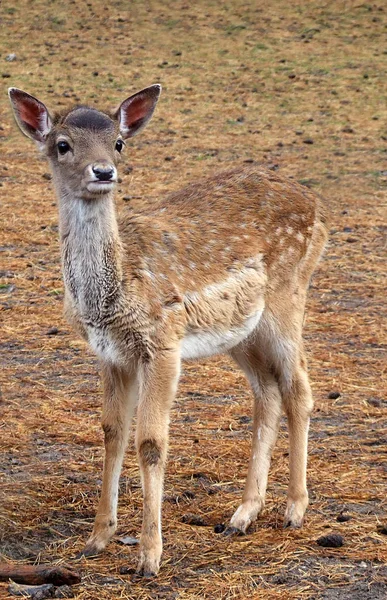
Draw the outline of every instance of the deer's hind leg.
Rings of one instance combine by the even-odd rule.
[[[267,483],[272,451],[277,438],[281,413],[282,402],[277,380],[268,367],[264,356],[255,338],[253,343],[245,344],[233,349],[230,353],[245,373],[251,385],[254,396],[253,427],[253,434],[251,452],[246,483],[242,498],[242,503],[231,518],[230,525],[225,533],[245,532],[249,525],[253,522],[264,507]]]
[[[304,516],[308,503],[308,495],[306,481],[308,435],[311,411],[313,407],[313,400],[306,367],[306,361],[301,343],[291,380],[279,381],[288,422],[289,438],[289,475],[288,498],[284,521],[284,526],[302,527]]]
[[[302,329],[304,317],[304,305],[301,301],[301,293],[298,297],[298,303],[293,306],[290,302],[280,311],[278,307],[274,312],[268,312],[261,321],[260,335],[265,347],[267,359],[272,366],[272,370],[277,380],[288,422],[289,438],[289,482],[287,508],[285,513],[284,526],[302,527],[304,514],[308,504],[308,494],[306,484],[307,450],[310,416],[313,406],[313,400],[307,372],[307,368],[302,339]]]

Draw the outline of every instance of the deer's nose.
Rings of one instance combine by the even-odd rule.
[[[99,181],[108,181],[112,179],[114,175],[114,169],[110,166],[104,166],[98,165],[100,166],[93,166],[92,170],[95,175]]]

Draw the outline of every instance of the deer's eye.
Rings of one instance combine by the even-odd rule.
[[[68,142],[62,140],[58,142],[57,147],[60,154],[63,155],[67,153],[70,149],[70,144],[69,146]]]
[[[118,139],[116,142],[115,148],[120,154],[124,146],[124,142],[122,140]]]

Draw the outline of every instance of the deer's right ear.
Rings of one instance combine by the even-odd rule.
[[[23,134],[37,142],[41,149],[44,145],[48,134],[52,127],[52,122],[48,110],[45,105],[36,98],[25,92],[17,88],[11,87],[8,92],[15,119]]]

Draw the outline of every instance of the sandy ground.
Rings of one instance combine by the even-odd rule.
[[[385,349],[385,209],[387,173],[386,154],[386,3],[280,1],[178,2],[59,2],[18,0],[1,4],[0,73],[5,88],[0,99],[1,291],[2,353],[0,422],[0,550],[3,561],[65,562],[82,572],[82,584],[74,588],[75,598],[260,599],[378,600],[387,597],[386,538],[386,452],[387,447]],[[130,203],[136,206],[204,174],[246,163],[261,163],[294,178],[322,194],[331,205],[331,242],[311,286],[305,332],[316,407],[311,424],[308,478],[311,502],[303,530],[282,530],[287,480],[287,434],[284,422],[273,458],[266,509],[245,537],[228,540],[213,531],[215,525],[227,522],[239,502],[246,473],[251,433],[251,397],[243,376],[224,358],[185,366],[172,416],[170,458],[166,476],[163,521],[165,548],[160,576],[154,581],[139,581],[130,571],[136,563],[136,549],[118,544],[121,534],[139,536],[142,500],[134,449],[129,447],[122,476],[118,534],[104,555],[94,561],[73,560],[92,528],[102,467],[101,396],[97,362],[61,317],[63,288],[60,272],[56,206],[46,163],[15,127],[4,91],[9,84],[25,89],[55,108],[80,102],[112,108],[126,96],[156,81],[163,85],[163,95],[152,123],[131,145],[122,166],[117,202],[120,212]],[[331,532],[343,535],[345,545],[336,549],[319,547],[316,538]],[[183,522],[186,514],[200,516],[206,525],[199,527]],[[0,598],[8,598],[7,584],[0,584]],[[345,522],[336,521],[342,513],[351,518]]]

